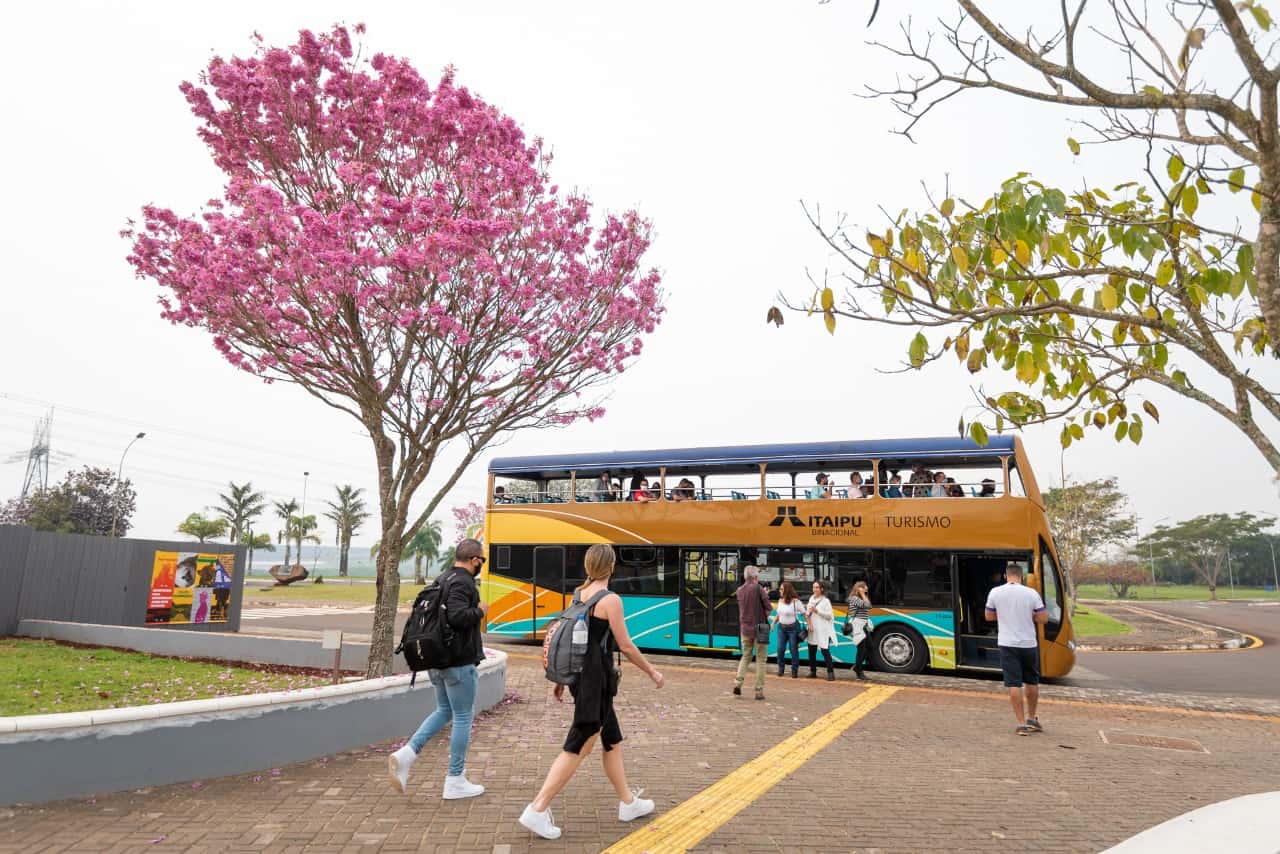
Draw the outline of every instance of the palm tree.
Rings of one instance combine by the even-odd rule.
[[[304,541],[319,544],[322,540],[314,533],[318,528],[318,522],[315,515],[295,516],[290,518],[286,527],[286,540],[292,540],[297,549],[297,559],[299,564],[303,563],[302,548]]]
[[[338,543],[340,550],[339,577],[348,576],[348,555],[353,534],[369,517],[364,500],[360,496],[364,490],[348,485],[336,487],[337,502],[326,502],[331,510],[322,514],[336,523],[338,530]]]
[[[291,499],[287,501],[277,501],[273,503],[273,508],[277,517],[285,523],[285,529],[278,533],[277,541],[285,544],[286,548],[284,564],[286,568],[291,567],[291,540],[289,522],[299,510],[297,499]]]
[[[414,575],[415,583],[421,585],[427,583],[423,570],[423,562],[433,560],[438,556],[442,538],[441,525],[439,521],[434,520],[422,526],[416,531],[403,555],[414,557]]]
[[[253,491],[251,481],[240,485],[229,481],[230,494],[220,493],[221,505],[216,508],[216,513],[228,521],[230,542],[238,543],[243,533],[251,528],[253,522],[264,510],[266,506],[265,494]]]
[[[275,552],[275,548],[270,535],[266,533],[254,534],[250,531],[246,531],[241,537],[239,542],[248,547],[248,566],[246,571],[250,572],[253,565],[254,549],[263,549],[268,551]]]

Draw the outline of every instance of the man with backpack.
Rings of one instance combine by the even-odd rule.
[[[425,744],[451,721],[450,761],[443,789],[443,799],[458,799],[478,796],[484,792],[484,786],[469,782],[465,776],[465,761],[470,738],[478,678],[477,665],[484,660],[480,626],[488,611],[488,605],[480,600],[476,578],[485,563],[484,548],[476,539],[465,538],[456,547],[454,566],[434,581],[440,588],[436,600],[441,606],[442,626],[446,641],[428,672],[435,690],[436,708],[422,723],[409,742],[388,757],[391,786],[405,793],[410,768]]]

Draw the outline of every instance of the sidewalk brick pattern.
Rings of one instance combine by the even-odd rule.
[[[1007,701],[999,694],[956,690],[972,683],[949,678],[944,691],[905,687],[693,849],[707,852],[842,851],[1021,851],[1096,852],[1150,825],[1207,803],[1280,786],[1280,718],[1242,715],[1185,714],[1083,702],[1047,702],[1042,709],[1045,734],[1016,738]],[[435,852],[598,852],[638,827],[617,822],[616,800],[594,754],[552,807],[566,834],[556,842],[533,840],[515,822],[559,750],[572,708],[555,702],[530,648],[512,647],[508,703],[477,720],[469,764],[470,777],[489,788],[482,798],[445,802],[439,799],[448,749],[443,737],[428,745],[413,770],[408,794],[393,793],[385,779],[385,756],[399,741],[271,771],[48,805],[0,809],[0,852]],[[860,690],[841,670],[839,682],[769,677],[766,702],[731,695],[732,672],[727,661],[662,661],[669,685],[659,692],[628,666],[618,704],[631,783],[656,800],[660,812],[670,809],[852,697]],[[1108,745],[1098,735],[1101,729],[1198,740],[1208,754]],[[192,749],[220,749],[195,740]]]

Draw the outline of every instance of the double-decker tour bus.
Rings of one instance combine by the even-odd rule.
[[[780,583],[789,580],[806,599],[816,578],[825,580],[840,624],[853,582],[866,580],[873,604],[872,662],[879,671],[999,669],[995,625],[984,618],[987,591],[1002,582],[1007,563],[1020,563],[1027,584],[1042,594],[1050,619],[1041,628],[1041,673],[1052,678],[1069,673],[1075,658],[1071,625],[1063,605],[1064,589],[1040,493],[1019,438],[996,435],[983,447],[968,439],[937,438],[764,445],[496,458],[490,464],[484,540],[489,553],[482,577],[482,594],[489,603],[488,634],[513,639],[540,639],[545,625],[563,609],[584,576],[583,557],[590,544],[611,543],[619,558],[610,588],[624,598],[629,633],[641,648],[658,652],[734,652],[740,647],[736,593],[745,565],[756,564],[776,600]],[[856,648],[838,631],[833,658],[851,665]],[[768,651],[776,654],[776,631]]]

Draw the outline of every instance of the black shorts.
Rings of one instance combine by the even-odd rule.
[[[1038,647],[1020,647],[998,646],[1005,687],[1022,687],[1024,683],[1030,685],[1038,685],[1040,681],[1038,653]]]
[[[618,720],[611,702],[609,704],[600,727],[590,727],[578,724],[572,725],[567,735],[563,746],[563,750],[570,753],[579,754],[589,738],[599,733],[605,751],[609,751],[624,739]]]

